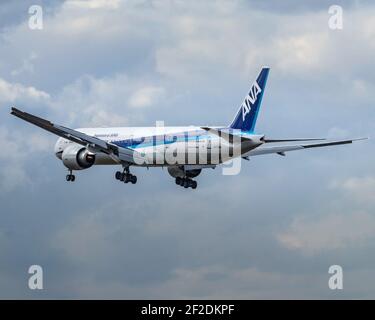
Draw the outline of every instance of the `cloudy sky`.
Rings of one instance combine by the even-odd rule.
[[[257,126],[258,131],[274,138],[326,136],[332,138],[375,136],[375,6],[372,1],[334,1],[343,7],[343,30],[331,30],[328,26],[330,1],[224,1],[132,0],[52,1],[1,1],[0,9],[0,298],[287,298],[375,298],[375,184],[374,143],[370,140],[352,145],[290,153],[285,158],[274,155],[256,157],[243,163],[240,176],[223,176],[221,170],[208,170],[198,177],[199,187],[195,190],[179,188],[164,169],[133,169],[139,178],[136,185],[125,185],[114,180],[115,167],[98,167],[79,172],[75,183],[65,183],[66,170],[52,153],[56,137],[8,115],[11,104],[70,127],[121,125],[126,126],[153,126],[156,120],[164,120],[166,125],[224,125],[229,123],[261,66],[268,65],[271,71]],[[31,291],[28,287],[28,267],[34,264],[42,265],[44,272],[44,291]],[[344,290],[334,292],[328,288],[328,267],[340,264],[344,271]],[[34,4],[42,5],[43,13],[43,30],[30,30],[28,8]]]

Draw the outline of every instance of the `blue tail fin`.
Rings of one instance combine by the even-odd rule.
[[[269,71],[269,67],[263,67],[256,80],[253,84],[248,95],[245,98],[234,119],[229,128],[235,129],[239,129],[243,131],[248,131],[253,132],[254,130],[263,95]]]

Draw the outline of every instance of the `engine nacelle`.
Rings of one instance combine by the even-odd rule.
[[[84,147],[77,145],[71,145],[64,149],[63,153],[62,154],[62,161],[65,166],[69,169],[72,170],[79,170],[86,169],[90,167],[94,164],[95,160],[95,154],[91,153]]]
[[[168,167],[168,172],[171,176],[175,178],[179,177],[182,178],[187,177],[192,178],[196,177],[200,174],[202,169],[184,170],[184,167],[179,167],[175,166],[177,167]]]

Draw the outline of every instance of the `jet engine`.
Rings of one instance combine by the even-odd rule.
[[[181,167],[177,167],[168,167],[168,172],[172,177],[177,178],[177,177],[184,178],[184,177],[193,178],[197,177],[201,172],[202,169],[185,170],[183,166]]]
[[[62,154],[62,161],[63,163],[68,169],[73,170],[79,170],[86,169],[90,167],[94,164],[95,160],[95,154],[94,154],[90,152],[84,147],[77,145],[71,145],[64,149],[64,150]]]

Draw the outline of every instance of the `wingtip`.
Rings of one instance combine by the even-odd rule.
[[[359,141],[364,140],[368,140],[371,138],[369,137],[362,137],[360,138],[352,139],[352,141]]]
[[[11,107],[11,112],[9,113],[14,114],[16,114],[14,113],[21,111],[14,106]]]

